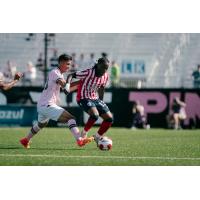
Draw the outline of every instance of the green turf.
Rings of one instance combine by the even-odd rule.
[[[7,166],[68,166],[68,165],[72,166],[76,165],[81,166],[156,166],[183,166],[200,165],[200,130],[186,130],[178,131],[158,129],[132,131],[132,130],[120,128],[111,128],[107,134],[113,141],[113,147],[111,151],[101,151],[96,147],[95,143],[91,143],[82,148],[76,146],[72,136],[67,128],[46,128],[43,130],[32,140],[31,149],[24,149],[18,142],[21,137],[25,136],[29,128],[0,128],[0,165]],[[97,130],[95,128],[91,130],[91,134]]]

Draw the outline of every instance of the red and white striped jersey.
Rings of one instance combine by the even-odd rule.
[[[95,76],[95,67],[80,71],[79,71],[75,73],[75,77],[78,79],[80,79],[80,84],[78,85],[77,100],[78,101],[81,99],[86,99],[84,98],[93,99],[97,99],[99,98],[98,93],[98,89],[101,87],[105,87],[108,80],[108,73],[106,72],[103,76],[99,77]]]

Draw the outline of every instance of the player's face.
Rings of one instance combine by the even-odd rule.
[[[60,63],[60,67],[59,67],[62,73],[64,73],[68,71],[71,67],[72,61],[61,61]]]
[[[107,69],[108,71],[109,63],[105,63],[107,64],[98,64],[97,68],[97,72],[98,76],[102,76],[106,73]]]

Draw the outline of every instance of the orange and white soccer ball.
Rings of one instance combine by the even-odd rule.
[[[110,150],[112,147],[112,140],[110,138],[106,137],[102,137],[98,142],[98,146],[100,150]]]

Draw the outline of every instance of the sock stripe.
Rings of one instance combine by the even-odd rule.
[[[37,132],[37,130],[36,132],[32,126],[31,130],[32,134],[36,134]]]
[[[76,124],[72,124],[68,126],[70,127],[69,128],[71,129],[78,126]]]

